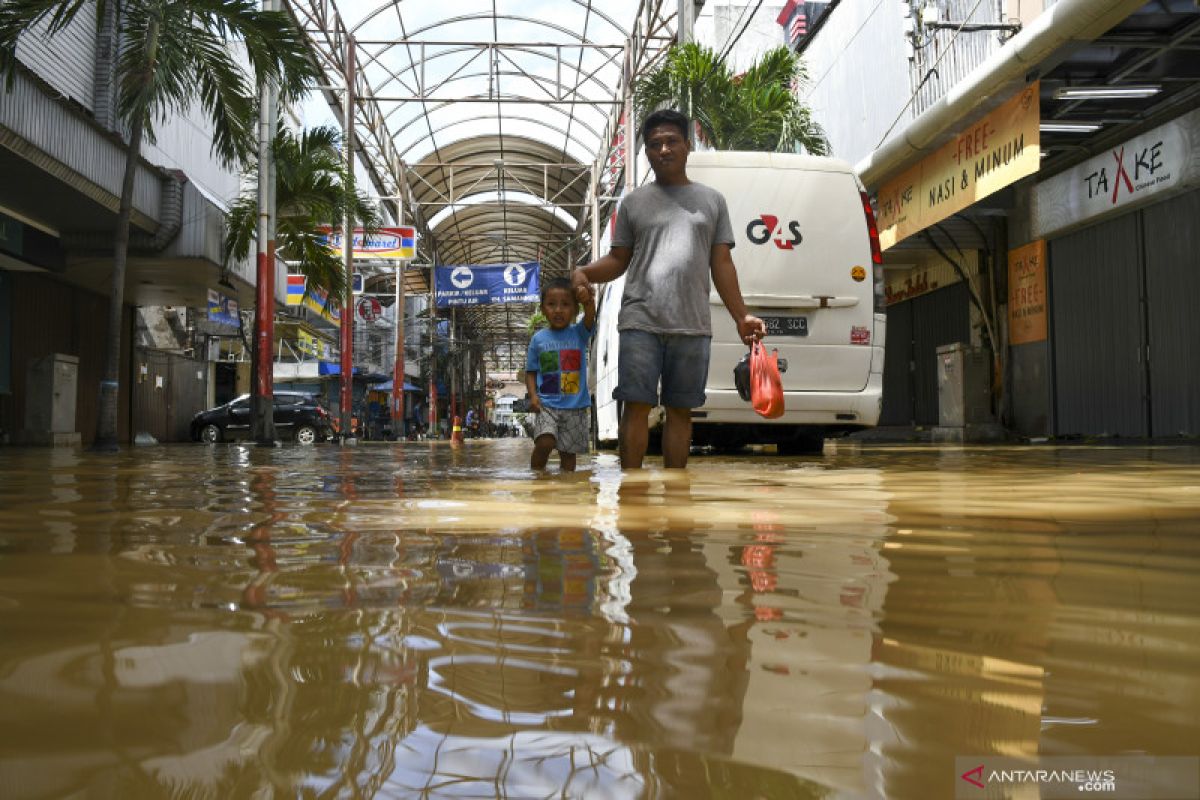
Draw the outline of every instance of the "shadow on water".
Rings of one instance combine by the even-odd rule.
[[[0,450],[0,783],[12,797],[267,795],[673,797],[932,797],[953,795],[954,755],[1185,754],[1197,738],[1200,462],[1194,449],[862,449],[812,459],[700,458],[686,472],[621,472],[606,454],[575,475],[531,475],[524,443],[503,439],[454,449],[438,444],[298,448],[158,447],[104,457],[61,451]]]

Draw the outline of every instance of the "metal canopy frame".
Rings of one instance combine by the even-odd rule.
[[[679,0],[461,0],[440,4],[422,0],[389,0],[349,16],[332,0],[287,0],[288,11],[310,38],[325,79],[324,97],[339,119],[344,118],[347,73],[353,76],[353,154],[375,193],[395,204],[397,221],[418,227],[418,265],[405,279],[406,291],[429,292],[433,265],[540,261],[543,279],[567,275],[573,266],[592,259],[599,222],[609,216],[632,163],[624,123],[632,118],[631,88],[638,75],[659,61],[674,40]],[[454,314],[459,340],[483,348],[490,370],[523,371],[531,305],[463,307]],[[377,280],[380,287],[392,279],[382,273]]]

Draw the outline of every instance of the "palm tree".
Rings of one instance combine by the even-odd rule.
[[[153,138],[153,122],[197,104],[214,125],[212,152],[228,167],[246,160],[256,150],[257,86],[269,80],[279,83],[281,97],[295,101],[318,74],[303,35],[283,12],[258,10],[252,0],[122,0],[117,7],[119,31],[123,45],[117,67],[118,94],[117,111],[130,133],[114,240],[113,269],[105,369],[100,388],[96,450],[117,451],[117,412],[124,289],[134,182],[143,136]],[[12,85],[19,34],[33,25],[48,20],[48,33],[53,36],[67,26],[85,5],[84,0],[4,0],[0,8],[0,67]],[[105,19],[114,0],[96,0],[97,19]],[[244,46],[244,54],[235,54],[227,42],[234,40]]]
[[[815,155],[828,155],[829,147],[821,127],[812,119],[810,111],[795,95],[794,90],[807,81],[807,74],[801,58],[784,46],[767,52],[743,74],[735,76],[713,50],[690,42],[672,47],[661,64],[637,80],[634,91],[637,114],[641,120],[658,107],[668,103],[697,121],[701,138],[716,149],[791,152],[801,149]]]
[[[342,259],[327,247],[318,228],[324,224],[339,226],[350,203],[353,218],[367,230],[378,227],[380,220],[374,205],[364,196],[351,193],[352,181],[348,178],[340,148],[340,135],[335,128],[324,126],[304,130],[298,136],[281,125],[272,145],[276,170],[276,233],[277,251],[286,261],[298,263],[300,271],[306,276],[308,286],[323,289],[333,301],[345,296],[347,280]],[[257,193],[257,167],[256,163],[243,177],[243,191],[227,215],[223,254],[225,262],[246,257],[255,243],[259,211]]]

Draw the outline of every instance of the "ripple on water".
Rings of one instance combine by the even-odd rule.
[[[454,449],[438,444],[260,449],[246,446],[140,448],[112,457],[59,451],[0,449],[0,735],[6,780],[48,796],[84,793],[235,796],[305,791],[407,797],[432,788],[443,795],[926,797],[953,793],[944,765],[960,754],[1184,753],[1200,736],[1193,711],[1200,696],[1200,459],[1195,448],[858,448],[802,460],[762,454],[696,458],[687,472],[620,473],[611,454],[588,459],[575,475],[532,475],[525,441],[497,441]]]

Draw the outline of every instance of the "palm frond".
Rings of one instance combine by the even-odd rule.
[[[294,133],[281,125],[273,143],[276,172],[276,247],[281,257],[298,265],[311,287],[326,290],[333,299],[343,296],[347,285],[343,261],[324,244],[318,231],[321,225],[338,226],[344,217],[348,202],[352,207],[356,221],[369,231],[379,226],[378,212],[369,198],[346,190],[349,183],[340,150],[340,133],[332,127],[318,127]],[[226,226],[225,251],[227,258],[245,258],[254,247],[258,215],[257,194],[257,164],[243,175],[243,192],[229,212]]]
[[[828,142],[806,106],[797,98],[795,91],[807,81],[807,74],[801,60],[788,48],[780,47],[767,52],[743,74],[735,76],[713,51],[692,42],[672,48],[660,64],[642,76],[635,85],[635,106],[640,119],[666,103],[689,116],[698,124],[701,138],[716,149],[794,152],[800,149],[819,155],[828,154]]]

